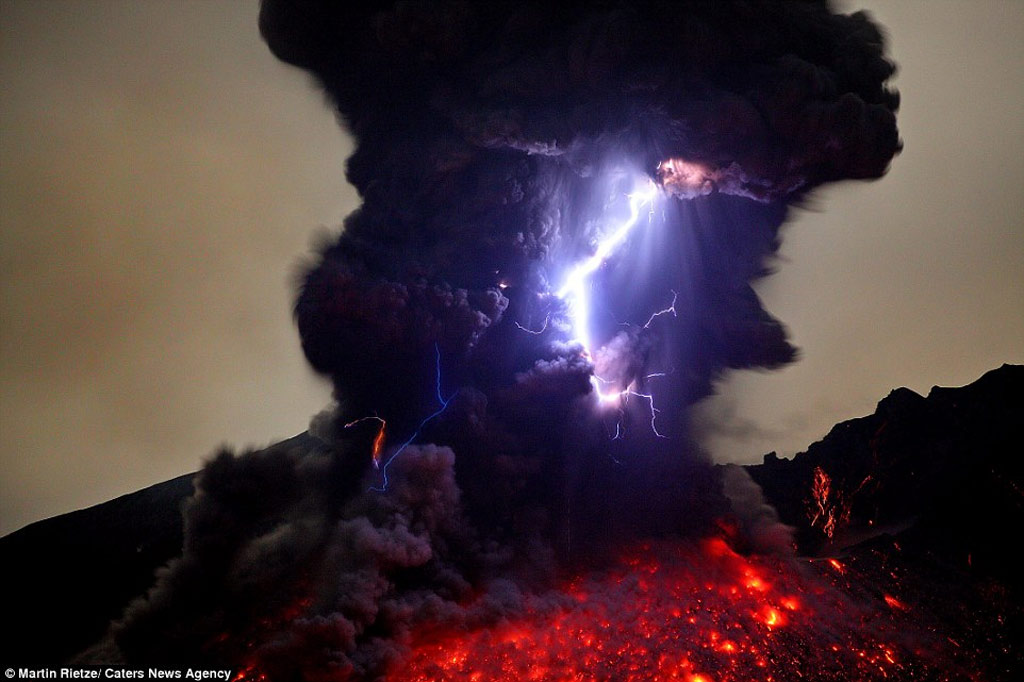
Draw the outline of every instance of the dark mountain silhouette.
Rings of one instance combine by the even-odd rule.
[[[1020,585],[1023,576],[1012,560],[1015,548],[1010,539],[1024,516],[1024,458],[1020,457],[1024,434],[1024,366],[1003,365],[963,388],[933,388],[925,398],[906,388],[896,389],[878,404],[875,414],[837,424],[826,437],[789,460],[766,454],[763,464],[745,467],[784,521],[796,528],[801,552],[810,555],[836,552],[874,536],[889,534],[940,553],[947,559]],[[830,515],[835,527],[825,529]]]
[[[112,620],[118,617],[130,600],[144,593],[153,583],[156,570],[181,553],[183,537],[181,506],[193,493],[193,472],[85,509],[33,523],[0,539],[0,560],[3,566],[2,599],[12,631],[4,640],[5,660],[16,660],[22,664],[53,664],[65,661],[102,636]],[[301,445],[313,439],[304,433],[271,447],[289,444]]]
[[[873,415],[838,423],[827,436],[790,460],[767,454],[762,464],[745,467],[784,522],[795,528],[800,553],[810,557],[836,557],[870,580],[865,588],[882,593],[899,583],[902,593],[930,606],[922,617],[951,622],[974,617],[972,638],[986,641],[996,659],[988,670],[1014,665],[1019,647],[1008,624],[1020,616],[1021,574],[1014,564],[1015,539],[1024,517],[1024,460],[1020,457],[1024,433],[1024,366],[1003,365],[963,388],[933,388],[926,398],[901,387],[881,401]],[[34,523],[0,540],[0,561],[4,567],[3,602],[11,632],[5,639],[5,659],[22,665],[63,663],[98,640],[130,601],[151,587],[156,571],[182,551],[181,505],[193,494],[191,473],[93,507]],[[313,446],[314,437],[304,433],[270,447]]]
[[[4,638],[10,660],[16,659],[27,664],[53,664],[66,660],[91,641],[99,638],[132,597],[144,592],[152,583],[155,570],[182,551],[181,503],[192,494],[192,474],[187,474],[89,508],[37,522],[0,539],[4,578],[2,588],[11,633]]]

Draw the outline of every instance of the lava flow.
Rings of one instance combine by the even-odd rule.
[[[869,603],[855,602],[831,581],[841,577],[839,561],[814,563],[771,557],[741,556],[719,537],[692,544],[643,543],[626,552],[615,569],[570,580],[563,593],[536,597],[522,615],[490,628],[455,632],[441,627],[419,633],[412,642],[412,654],[386,676],[390,682],[431,682],[445,680],[617,681],[682,680],[689,682],[725,682],[794,680],[966,679],[947,676],[950,664],[933,646],[904,636],[915,616],[905,604],[895,608],[889,595]]]
[[[816,467],[814,471],[811,491],[812,497],[808,504],[808,515],[811,527],[819,527],[827,538],[831,539],[837,529],[837,525],[849,521],[850,509],[843,504],[841,493],[833,489],[829,475],[820,467]]]

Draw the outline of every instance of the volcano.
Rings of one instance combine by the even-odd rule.
[[[236,680],[610,680],[953,679],[1004,674],[1017,650],[999,626],[1017,618],[1016,588],[993,534],[970,535],[948,520],[949,506],[985,493],[984,513],[1019,515],[1018,475],[1002,454],[1020,410],[1012,395],[1019,368],[1005,368],[980,383],[989,408],[966,412],[942,390],[925,399],[897,391],[866,424],[838,430],[789,464],[770,458],[748,469],[714,466],[691,432],[689,410],[727,369],[779,368],[797,359],[783,324],[764,308],[751,283],[767,275],[790,207],[827,182],[881,178],[902,147],[895,122],[899,103],[881,29],[864,13],[838,14],[825,2],[349,2],[265,0],[258,28],[275,56],[312,76],[357,144],[346,171],[363,202],[336,234],[324,238],[297,274],[294,313],[303,352],[311,367],[333,383],[335,401],[302,435],[264,450],[215,453],[204,466],[182,508],[180,552],[167,552],[173,535],[165,514],[128,534],[140,540],[167,530],[167,542],[136,544],[137,565],[168,560],[144,595],[135,568],[91,627],[112,618],[108,629],[62,645],[80,661],[145,666],[228,666]],[[949,627],[962,616],[925,599],[947,581],[981,627],[966,635]],[[988,415],[992,460],[964,451],[979,439],[974,412]],[[871,433],[866,456],[841,444],[846,432]],[[131,563],[119,539],[110,575]],[[971,434],[947,438],[928,431],[936,423]],[[992,637],[997,650],[977,650],[976,631]],[[145,506],[145,495],[115,503],[118,508]],[[7,542],[31,543],[28,531]]]
[[[1023,472],[1018,455],[1024,411],[1024,366],[1002,366],[963,388],[934,388],[926,397],[900,388],[881,401],[874,414],[838,424],[824,438],[790,460],[767,454],[762,464],[743,467],[792,530],[799,549],[794,557],[749,553],[726,523],[714,537],[694,542],[645,542],[623,548],[614,565],[563,578],[557,599],[535,599],[516,617],[451,631],[438,622],[409,635],[406,654],[387,679],[503,679],[512,675],[534,679],[943,679],[1012,680],[1021,674],[1022,585],[1010,529],[1024,521]],[[35,523],[0,540],[6,573],[5,602],[18,628],[8,639],[7,661],[53,665],[74,660],[117,663],[120,655],[100,643],[110,623],[151,586],[159,568],[180,555],[183,530],[181,511],[204,476],[188,475],[76,513]],[[319,440],[305,433],[268,449],[316,450]],[[829,537],[820,514],[822,506],[835,520]],[[301,606],[279,618],[300,617]],[[242,663],[235,661],[240,679],[246,676]]]

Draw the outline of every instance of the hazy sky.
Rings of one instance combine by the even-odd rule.
[[[291,319],[292,273],[318,231],[337,227],[358,201],[342,174],[351,145],[304,74],[276,62],[258,37],[256,3],[0,0],[0,533],[194,470],[220,444],[259,446],[298,433],[330,399],[329,387],[307,369]],[[821,437],[837,421],[867,414],[891,388],[904,385],[925,393],[933,385],[962,385],[1004,362],[1024,363],[1024,22],[1024,3],[1011,0],[941,2],[876,0],[840,5],[849,10],[866,6],[888,30],[903,102],[899,117],[905,150],[882,181],[832,186],[818,193],[785,229],[778,273],[757,285],[769,309],[787,324],[803,359],[775,373],[734,373],[699,412],[709,447],[720,460],[755,461],[770,449],[789,455]]]

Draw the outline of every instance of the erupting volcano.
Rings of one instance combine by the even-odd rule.
[[[387,679],[414,682],[433,680],[685,680],[689,682],[768,680],[920,679],[950,673],[957,665],[919,642],[911,642],[900,632],[913,624],[912,616],[892,597],[888,608],[852,601],[815,571],[801,571],[775,557],[742,557],[721,537],[685,544],[647,543],[627,550],[614,569],[568,582],[561,602],[529,605],[521,619],[469,633],[446,631],[416,635],[409,662],[395,668]],[[843,565],[835,561],[824,568],[842,572]]]
[[[363,203],[299,274],[295,316],[307,361],[334,383],[336,406],[313,420],[311,438],[241,455],[221,452],[204,467],[185,513],[185,551],[113,629],[118,655],[128,662],[229,662],[240,680],[645,680],[932,679],[970,675],[971,657],[952,652],[897,590],[859,592],[844,561],[797,561],[792,536],[745,472],[714,468],[691,438],[686,414],[725,369],[782,367],[797,356],[781,323],[764,310],[750,283],[765,274],[789,205],[824,182],[881,177],[901,147],[895,120],[898,101],[881,31],[866,14],[836,14],[825,1],[391,3],[265,0],[259,26],[274,55],[314,75],[358,144],[346,170]],[[822,470],[811,523],[831,536],[842,512]]]

